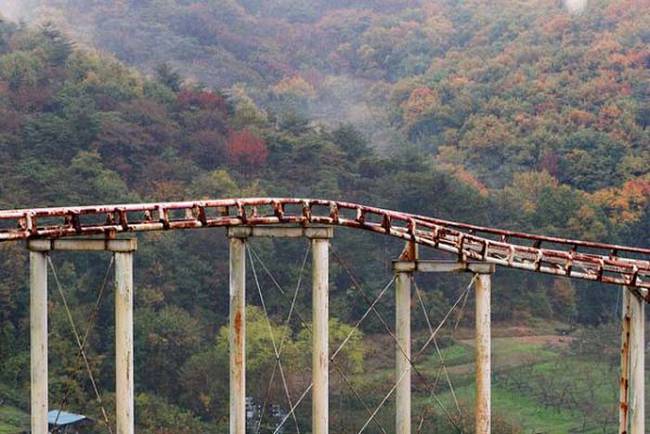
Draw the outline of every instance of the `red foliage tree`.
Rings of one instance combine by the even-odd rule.
[[[226,149],[228,161],[232,165],[239,166],[242,171],[251,170],[259,168],[266,162],[268,155],[268,150],[265,141],[254,134],[249,130],[245,129],[239,131],[231,131],[228,137]]]
[[[227,109],[226,101],[224,97],[214,92],[205,90],[200,90],[182,89],[177,96],[177,100],[180,107],[184,109],[197,108],[207,110],[219,110],[225,113]]]

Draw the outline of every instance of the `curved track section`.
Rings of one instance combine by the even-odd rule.
[[[607,244],[534,235],[448,221],[345,202],[319,199],[275,198],[243,198],[234,199],[136,204],[29,209],[0,211],[0,242],[36,238],[54,239],[68,236],[101,235],[111,238],[120,233],[244,225],[318,224],[341,226],[366,230],[399,238],[425,246],[455,254],[462,260],[483,261],[505,267],[574,278],[628,286],[636,289],[647,301],[650,287],[650,249]]]

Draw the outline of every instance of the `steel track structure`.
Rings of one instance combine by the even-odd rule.
[[[102,235],[109,240],[121,233],[235,226],[297,225],[332,225],[366,230],[394,237],[457,255],[461,261],[481,261],[504,267],[578,279],[627,286],[648,301],[650,285],[650,249],[538,235],[467,224],[336,200],[291,198],[239,198],[210,200],[22,209],[0,211],[0,242],[35,239],[56,239],[64,237]]]

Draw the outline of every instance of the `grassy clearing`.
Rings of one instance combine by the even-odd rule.
[[[570,411],[545,408],[535,400],[525,396],[520,395],[498,385],[494,385],[492,392],[493,415],[516,426],[520,426],[524,433],[566,433],[573,432],[579,425],[579,415]],[[473,409],[475,393],[473,384],[454,389],[462,409]],[[450,411],[454,411],[455,406],[450,392],[439,396],[440,399]],[[432,399],[420,398],[413,404],[420,408],[425,405],[431,405],[435,408],[441,408]]]
[[[11,406],[0,406],[0,434],[17,434],[23,432],[29,428],[29,415],[21,410]]]
[[[550,334],[505,336],[506,331],[498,329],[493,338],[493,389],[492,394],[494,418],[502,422],[502,426],[516,427],[514,432],[531,433],[600,433],[615,430],[617,394],[618,368],[607,364],[605,360],[588,359],[571,354],[568,350],[573,338]],[[462,419],[471,421],[474,397],[474,343],[472,339],[462,339],[440,350],[456,394],[464,413]],[[437,403],[426,394],[424,384],[414,375],[413,417],[415,424],[423,406],[432,407],[439,420],[445,419],[444,412]],[[428,355],[417,364],[418,371],[432,381],[441,366],[439,357],[432,345],[427,351]],[[366,380],[371,378],[382,383],[387,388],[393,382],[394,374],[392,366],[384,365],[366,373]],[[446,379],[442,378],[438,388],[438,397],[450,413],[457,413],[452,395],[446,385]],[[381,419],[391,423],[392,398],[381,411]],[[372,401],[381,399],[373,393],[367,397]],[[437,428],[437,432],[448,432],[443,428]],[[364,416],[360,410],[358,417]]]
[[[492,354],[493,364],[495,372],[506,369],[511,369],[523,365],[530,365],[553,360],[559,357],[559,349],[563,347],[557,344],[557,337],[545,336],[537,336],[535,337],[505,337],[493,338],[492,343],[493,347]],[[450,375],[456,377],[461,377],[465,375],[474,375],[474,349],[472,340],[464,340],[441,350],[441,354]],[[440,358],[433,348],[429,356],[421,363],[417,365],[420,370],[428,375],[435,375],[440,365]]]

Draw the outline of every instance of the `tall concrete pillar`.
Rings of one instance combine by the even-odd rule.
[[[48,430],[48,350],[47,277],[47,253],[38,251],[30,251],[30,348],[31,394],[31,432],[35,434],[46,434]]]
[[[475,285],[476,307],[476,393],[475,430],[476,434],[489,434],[491,429],[491,308],[490,304],[491,292],[491,275],[480,273]]]
[[[133,333],[133,252],[115,252],[115,322],[116,364],[116,418],[117,434],[134,434],[134,363],[133,354],[134,350]]]
[[[313,332],[312,373],[313,382],[312,395],[312,433],[317,434],[328,434],[328,401],[329,370],[328,339],[328,325],[329,271],[328,266],[329,240],[322,238],[313,238],[311,242],[312,250],[312,271],[313,286],[312,290],[313,310],[312,328]]]
[[[411,366],[409,361],[411,354],[411,273],[403,272],[396,272],[396,335],[398,346],[396,349],[396,381],[399,381],[396,390],[396,434],[411,434]]]
[[[645,305],[645,301],[634,293],[624,286],[623,294],[621,368],[619,419],[619,434],[638,434],[645,433]]]
[[[330,226],[311,226],[267,227],[236,226],[228,227],[227,232],[230,239],[230,415],[230,434],[245,434],[246,413],[245,408],[245,241],[251,237],[282,238],[298,238],[305,237],[310,239],[312,254],[312,292],[313,312],[312,325],[313,339],[312,374],[313,378],[312,395],[312,434],[328,434],[328,335],[329,241],[333,236],[333,230]]]
[[[229,310],[230,322],[229,344],[230,350],[230,434],[246,434],[246,379],[245,340],[246,336],[245,305],[245,289],[246,281],[245,266],[246,262],[245,251],[245,238],[230,237],[230,306]]]
[[[30,251],[31,304],[30,309],[31,324],[32,384],[32,433],[37,434],[47,434],[47,427],[47,259],[47,255],[53,251],[84,252],[94,252],[109,251],[115,254],[115,317],[116,367],[116,422],[118,434],[134,434],[134,428],[133,309],[133,254],[137,249],[137,239],[114,239],[110,240],[78,238],[74,239],[37,239],[28,241],[27,246]]]

